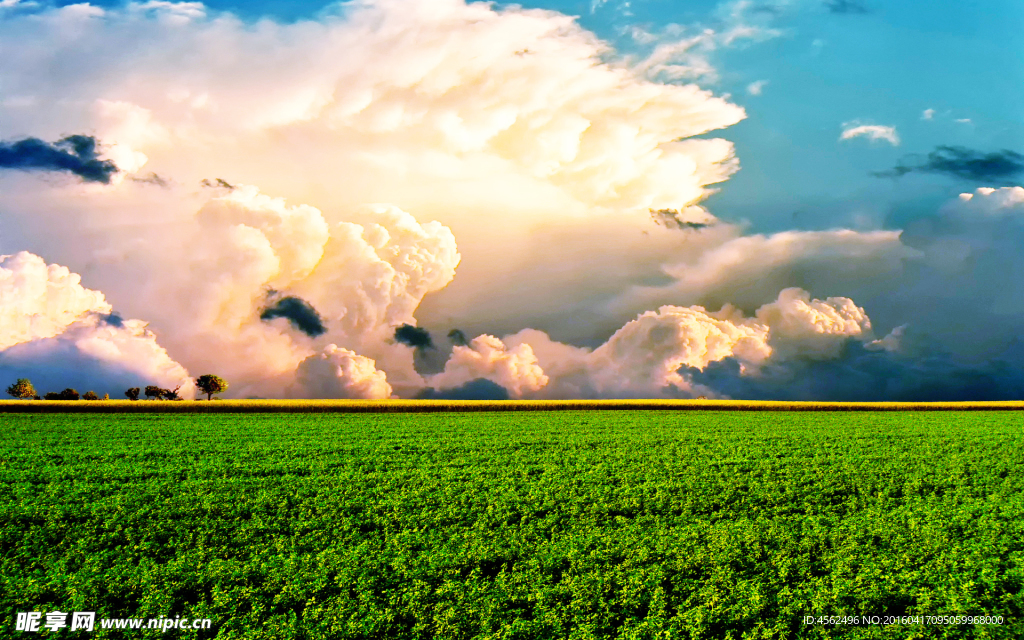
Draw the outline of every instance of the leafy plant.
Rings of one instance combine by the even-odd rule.
[[[13,619],[18,611],[95,610],[98,617],[210,617],[216,626],[193,637],[340,638],[846,638],[1018,638],[1024,635],[1024,437],[1017,412],[728,412],[706,411],[566,411],[393,414],[150,413],[5,414],[0,459],[8,499],[0,500],[0,585],[0,619]],[[807,626],[804,615],[1001,615],[1002,625]]]

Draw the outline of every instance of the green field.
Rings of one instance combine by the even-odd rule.
[[[184,401],[180,402],[112,400],[104,401],[40,401],[0,400],[0,413],[323,413],[327,412],[348,413],[401,413],[525,411],[641,410],[742,411],[1024,411],[1024,401],[933,402],[834,402],[670,399],[588,400],[349,400],[325,399],[303,400],[222,400],[216,401]]]
[[[1019,638],[1024,636],[1024,424],[1021,412],[857,412],[578,411],[574,412],[287,414],[230,413],[0,414],[0,625],[2,637],[32,637],[13,631],[17,611],[97,611],[97,618],[189,616],[214,620],[208,631],[58,631],[70,637],[320,638]],[[889,616],[1002,615],[1002,625],[805,626],[803,616]]]

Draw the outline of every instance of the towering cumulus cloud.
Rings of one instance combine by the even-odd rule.
[[[297,382],[290,380],[298,365],[330,345],[358,351],[356,372],[364,370],[363,353],[389,366],[397,387],[408,391],[423,385],[412,364],[412,348],[392,341],[395,327],[415,322],[413,313],[423,296],[446,285],[453,277],[459,258],[452,232],[438,223],[419,224],[411,215],[387,204],[358,208],[345,215],[346,221],[329,224],[320,210],[304,205],[294,206],[259,193],[255,188],[243,185],[215,197],[200,208],[191,224],[184,223],[183,242],[177,248],[179,268],[186,278],[171,280],[153,294],[178,301],[154,318],[154,323],[175,329],[166,344],[176,352],[187,353],[206,370],[221,370],[246,392],[258,395],[280,394],[285,386],[312,384],[311,371],[326,371],[325,367],[303,369]],[[353,391],[313,384],[320,391],[334,389],[348,397]],[[153,271],[151,276],[159,282],[162,274]]]

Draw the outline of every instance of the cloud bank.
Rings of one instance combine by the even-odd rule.
[[[837,358],[848,340],[873,341],[870,321],[863,309],[847,298],[811,299],[805,291],[794,288],[783,290],[775,301],[760,307],[752,317],[745,317],[739,309],[728,305],[715,313],[698,306],[689,307],[665,306],[642,314],[619,329],[604,344],[592,350],[556,342],[543,332],[529,329],[501,339],[486,335],[478,336],[466,346],[456,346],[443,372],[427,379],[435,390],[453,389],[482,378],[507,389],[512,397],[572,398],[577,397],[689,397],[715,392],[683,375],[685,369],[703,370],[713,363],[730,357],[740,363],[741,374],[756,376],[767,363],[780,363],[795,359],[824,360]]]

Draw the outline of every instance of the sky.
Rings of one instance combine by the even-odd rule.
[[[971,400],[1024,398],[1024,216],[1023,7],[1017,2],[786,0],[470,3],[459,0],[362,0],[355,2],[57,2],[0,0],[0,276],[0,379],[30,378],[40,393],[72,387],[120,398],[127,387],[157,385],[194,396],[193,378],[212,372],[229,380],[228,397],[635,398],[709,397],[814,400]]]

